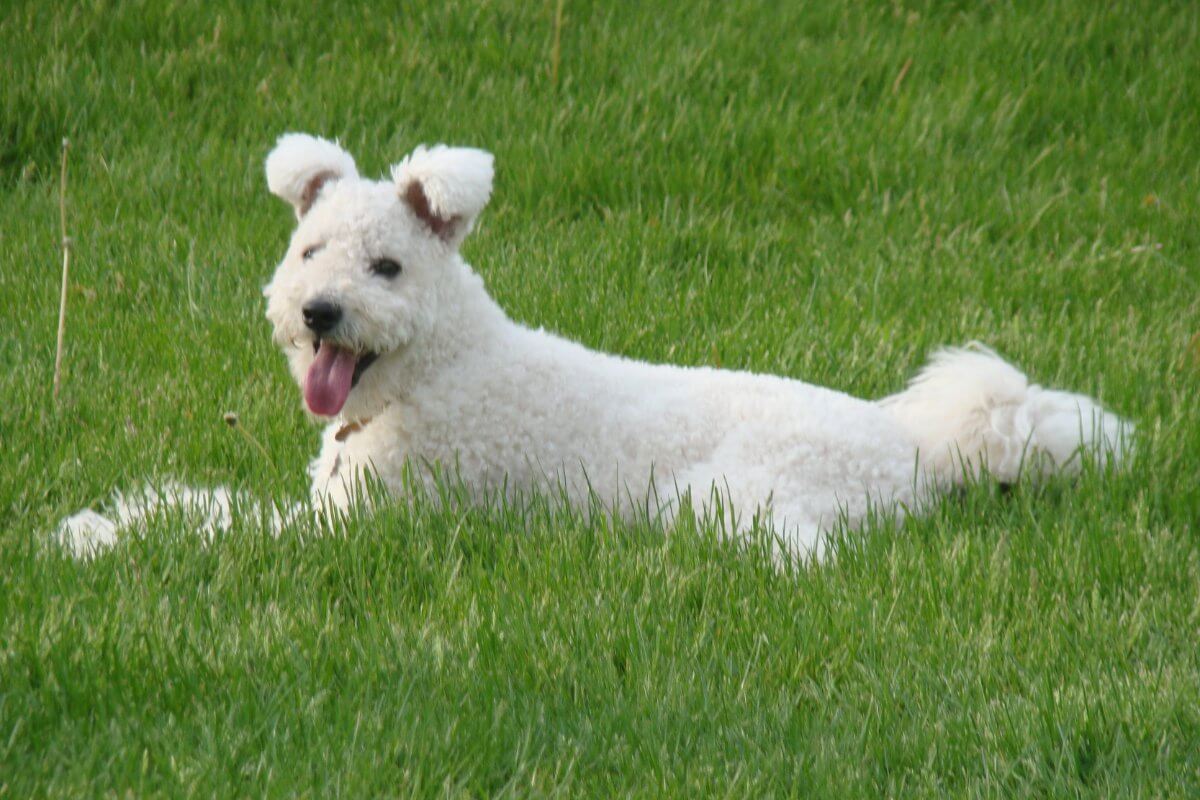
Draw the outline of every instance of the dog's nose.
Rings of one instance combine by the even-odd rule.
[[[315,334],[326,334],[335,327],[342,318],[342,309],[337,305],[325,299],[316,299],[305,304],[302,308],[302,312],[305,325]]]

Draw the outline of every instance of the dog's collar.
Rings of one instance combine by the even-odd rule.
[[[338,429],[334,437],[337,442],[344,442],[352,435],[362,430],[366,425],[370,423],[372,418],[369,417],[364,419],[356,420],[348,422]]]

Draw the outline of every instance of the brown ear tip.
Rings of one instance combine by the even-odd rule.
[[[445,241],[449,241],[453,236],[455,228],[460,220],[459,216],[442,217],[433,212],[431,205],[422,185],[419,180],[413,180],[408,185],[403,194],[403,198],[420,220],[425,223],[436,236]]]
[[[326,170],[317,173],[307,182],[300,196],[298,206],[298,212],[301,217],[307,214],[317,199],[321,190],[327,182],[338,176],[332,171]]]

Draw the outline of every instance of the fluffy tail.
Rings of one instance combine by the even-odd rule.
[[[1002,482],[1014,482],[1023,470],[1041,474],[1078,471],[1085,459],[1101,465],[1118,464],[1129,456],[1133,425],[1102,408],[1097,401],[1085,396],[1031,385],[1025,375],[985,346],[975,344],[965,348],[939,350],[904,391],[878,401],[915,439],[920,467],[940,483],[959,482],[984,470]]]

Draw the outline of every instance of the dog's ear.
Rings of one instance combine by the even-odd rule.
[[[393,168],[392,175],[401,198],[434,235],[456,248],[470,231],[477,217],[488,201],[492,190],[494,167],[492,154],[478,149],[450,147],[440,145],[430,148],[421,146]]]
[[[281,136],[266,160],[266,172],[269,190],[292,205],[299,220],[311,209],[321,190],[327,183],[349,177],[357,177],[355,162],[349,154],[334,142],[304,134],[289,133]]]

